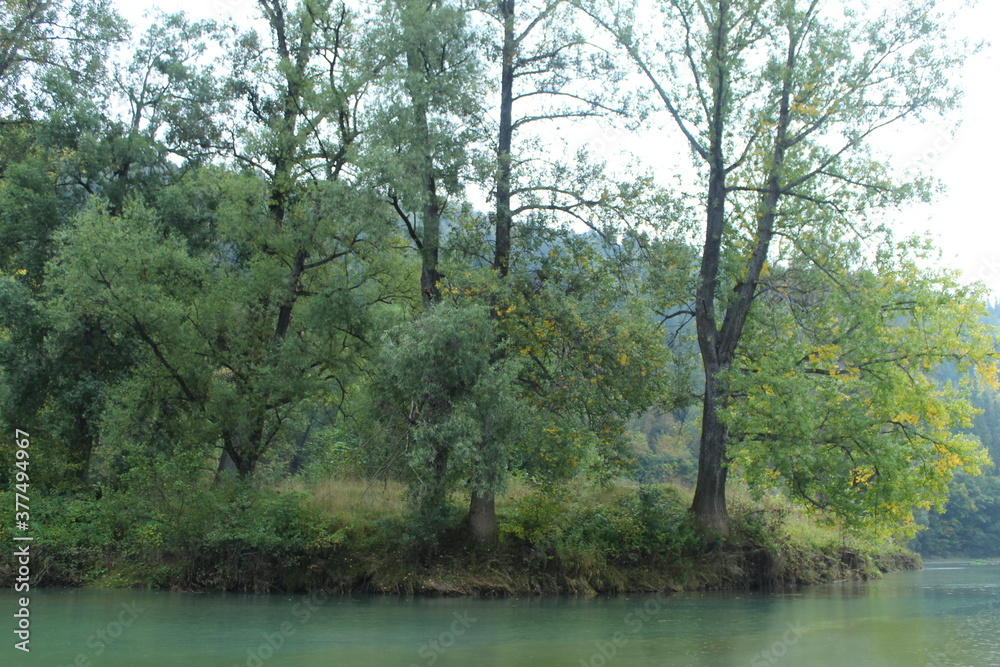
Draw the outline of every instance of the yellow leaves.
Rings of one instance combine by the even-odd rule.
[[[975,370],[979,380],[992,390],[996,391],[1000,391],[1000,368],[997,361],[979,360],[975,365]]]
[[[617,359],[619,364],[623,366],[629,365],[628,364],[628,355],[622,352],[618,355]]]
[[[797,101],[791,105],[790,111],[793,113],[800,113],[807,116],[813,117],[817,116],[822,112],[814,105],[801,103]]]
[[[936,401],[932,401],[925,406],[923,411],[925,420],[933,429],[941,431],[948,430],[951,426],[948,413],[942,410],[940,406]]]
[[[902,412],[894,417],[893,421],[901,424],[913,426],[917,426],[921,419],[919,415],[912,413]]]
[[[821,346],[809,354],[809,362],[814,365],[818,364],[821,362],[827,362],[835,360],[838,356],[840,352],[840,346],[833,344]]]
[[[933,464],[938,473],[944,475],[948,475],[952,472],[963,466],[963,459],[956,453],[949,451],[944,451]]]
[[[847,366],[839,371],[836,375],[838,377],[843,381],[850,380],[860,380],[862,374],[860,366]]]
[[[875,476],[875,471],[873,467],[869,465],[856,467],[851,469],[851,486],[854,487],[863,486],[869,489],[873,484],[873,480]]]
[[[981,446],[977,439],[957,435],[942,441],[935,442],[932,447],[932,451],[936,458],[932,464],[933,471],[937,477],[945,480],[950,479],[955,472],[960,469],[969,474],[975,475],[981,473],[981,466],[989,464],[989,455]]]

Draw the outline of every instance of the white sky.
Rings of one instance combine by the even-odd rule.
[[[883,145],[903,164],[919,164],[942,181],[946,189],[932,204],[913,208],[905,212],[897,226],[900,232],[931,232],[942,251],[942,263],[962,270],[968,280],[981,280],[991,288],[995,298],[1000,297],[1000,205],[996,202],[1000,189],[1000,170],[993,165],[1000,154],[1000,124],[995,119],[1000,116],[1000,46],[989,45],[970,59],[960,74],[965,96],[962,110],[951,121],[882,136]],[[193,18],[244,21],[257,17],[257,0],[174,0],[168,3],[149,0],[117,0],[121,13],[134,24],[144,25],[143,15],[149,8],[159,5],[170,11],[182,10]],[[976,40],[989,40],[1000,25],[1000,1],[982,0],[976,6],[962,11],[955,25],[957,34]],[[599,144],[591,149],[613,150],[615,142],[642,144],[621,135],[595,138]],[[962,0],[946,0],[943,4],[958,6]]]
[[[1000,150],[1000,125],[996,121],[1000,104],[1000,45],[989,45],[968,61],[960,77],[966,95],[960,112],[956,116],[958,127],[940,124],[897,135],[902,141],[892,148],[903,164],[915,161],[942,180],[947,190],[932,203],[909,211],[903,228],[931,231],[943,252],[943,263],[962,269],[969,280],[981,280],[991,288],[995,298],[1000,297],[1000,212],[995,197],[1000,186],[995,177],[1000,174],[994,161]],[[983,0],[977,7],[965,11],[956,27],[958,32],[979,40],[991,39],[1000,23],[1000,4],[992,0]]]

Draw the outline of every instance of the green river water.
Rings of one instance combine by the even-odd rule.
[[[826,666],[923,667],[933,666],[1000,667],[1000,565],[929,564],[924,571],[890,574],[880,581],[840,583],[771,593],[701,593],[588,598],[576,597],[495,599],[310,596],[252,596],[92,590],[46,590],[30,592],[30,654],[14,649],[17,595],[8,590],[0,594],[5,621],[0,666],[236,667],[476,667],[525,666],[556,667],[717,667]]]

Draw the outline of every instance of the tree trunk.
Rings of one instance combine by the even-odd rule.
[[[513,100],[514,64],[516,45],[514,26],[514,0],[502,0],[499,4],[504,27],[504,40],[502,52],[501,75],[501,97],[499,113],[500,119],[498,132],[496,200],[497,204],[496,213],[494,268],[502,278],[508,274],[511,243],[512,215],[511,208],[511,178],[512,160],[511,153],[513,129]]]
[[[495,509],[495,498],[493,492],[486,492],[480,493],[473,490],[471,497],[468,520],[469,526],[469,534],[472,542],[478,546],[488,546],[496,544],[498,537],[498,524]]]
[[[246,479],[254,472],[262,447],[264,428],[264,417],[262,413],[252,420],[253,426],[248,428],[249,419],[239,421],[231,425],[225,434],[223,440],[223,452],[216,475],[216,482],[220,477],[219,473],[226,467],[231,465],[236,471],[241,479]],[[229,464],[225,463],[225,458],[229,458]]]
[[[719,409],[725,404],[724,392],[720,390],[716,376],[718,369],[706,369],[706,384],[700,445],[697,482],[692,508],[704,532],[717,534],[729,536],[729,519],[726,502],[726,479],[728,470],[726,464],[726,450],[728,431],[719,418]]]
[[[421,249],[421,292],[424,306],[440,302],[440,291],[439,254],[441,230],[441,208],[437,192],[433,152],[430,145],[431,132],[426,101],[417,101],[415,105],[417,127],[420,137],[418,144],[423,152],[422,159],[424,196],[423,225],[423,235]],[[420,66],[413,55],[409,61],[411,70],[418,70]]]
[[[237,472],[237,467],[227,448],[223,447],[219,460],[214,480],[217,484],[223,479],[223,475],[228,473]]]
[[[437,199],[435,178],[433,172],[429,171],[425,176],[425,184],[427,201],[425,205],[423,225],[424,229],[422,255],[421,290],[424,305],[440,302],[440,289],[439,285],[441,278],[438,268],[440,237],[440,209]],[[426,162],[432,162],[429,155]]]
[[[513,99],[514,65],[516,45],[514,28],[515,10],[514,0],[501,0],[499,6],[504,28],[504,38],[501,68],[501,94],[496,195],[497,201],[495,239],[494,269],[501,279],[508,274],[511,243],[512,215],[511,210],[511,152],[513,129]],[[494,492],[486,490],[481,491],[474,488],[470,498],[469,521],[470,537],[475,545],[487,546],[497,543],[498,535]],[[502,351],[495,350],[496,361],[503,358]],[[495,315],[495,308],[490,308],[491,317]]]
[[[699,347],[703,363],[705,379],[705,389],[697,482],[692,508],[703,530],[728,536],[729,524],[725,495],[727,430],[719,419],[719,409],[725,405],[725,389],[720,385],[718,375],[730,365],[732,356],[724,341],[729,340],[725,320],[721,329],[717,324],[715,296],[721,259],[721,241],[725,227],[725,172],[721,165],[721,146],[713,146],[715,157],[710,170],[707,208],[706,237],[703,252],[695,308]]]
[[[716,296],[722,252],[722,241],[726,231],[725,209],[727,193],[724,140],[728,89],[727,35],[728,7],[723,3],[719,8],[718,22],[713,37],[713,50],[716,56],[713,64],[711,129],[708,150],[703,154],[709,167],[706,208],[706,230],[695,305],[698,340],[705,376],[705,389],[697,484],[691,509],[705,532],[729,535],[729,521],[725,498],[727,430],[719,418],[719,409],[725,405],[725,390],[719,383],[718,375],[730,366],[739,331],[734,331],[730,317],[732,307],[727,313],[720,328],[716,318]],[[749,302],[735,306],[749,308]]]

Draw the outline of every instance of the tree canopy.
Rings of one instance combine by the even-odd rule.
[[[130,473],[175,460],[204,481],[295,474],[311,462],[353,452],[341,473],[391,477],[406,483],[425,547],[432,546],[458,490],[469,500],[468,534],[480,546],[498,539],[494,498],[517,476],[541,489],[638,475],[636,461],[654,440],[634,425],[701,412],[697,444],[697,471],[692,508],[703,531],[728,532],[727,481],[734,475],[759,495],[776,492],[838,524],[875,532],[908,532],[917,513],[944,505],[954,475],[976,474],[990,459],[970,429],[978,415],[974,392],[996,392],[996,331],[985,319],[986,290],[941,267],[928,244],[892,233],[901,205],[931,195],[924,180],[895,180],[870,142],[885,126],[948,112],[958,99],[950,74],[966,52],[951,47],[944,20],[932,0],[913,0],[879,13],[846,13],[816,0],[663,0],[638,7],[609,0],[481,3],[391,1],[378,6],[332,0],[257,0],[257,29],[160,14],[120,57],[108,57],[127,37],[105,3],[17,2],[0,11],[0,308],[0,417],[9,427],[48,431],[42,479],[55,488],[128,483]],[[672,174],[613,170],[583,149],[564,152],[553,133],[626,119],[630,133],[668,125],[676,142],[656,149],[691,156],[683,187],[670,186]]]

